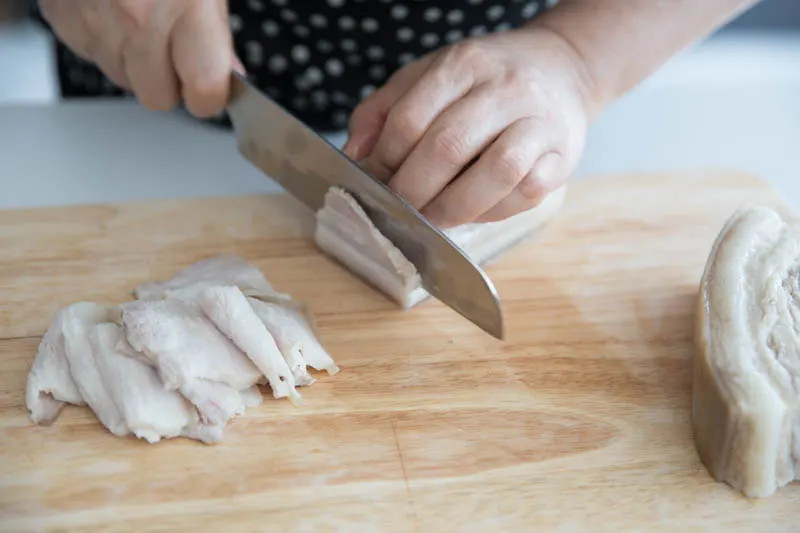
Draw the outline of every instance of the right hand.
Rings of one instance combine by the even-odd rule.
[[[227,0],[39,0],[43,17],[52,27],[57,37],[81,57],[97,65],[109,79],[122,88],[132,91],[142,105],[153,110],[171,110],[183,100],[188,110],[197,117],[215,116],[223,110],[227,102],[231,70],[244,71],[235,55],[228,25]]]

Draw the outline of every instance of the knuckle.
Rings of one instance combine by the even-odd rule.
[[[486,50],[481,44],[474,41],[463,41],[452,46],[452,60],[458,65],[463,67],[480,68],[485,64],[487,54]]]
[[[86,30],[86,33],[91,36],[100,36],[104,34],[104,26],[106,23],[101,16],[97,9],[93,9],[85,8],[82,12],[82,20]]]
[[[350,128],[356,128],[366,124],[368,124],[376,120],[375,112],[369,102],[365,100],[354,108],[351,114],[348,122]]]
[[[512,189],[519,183],[522,178],[530,169],[529,164],[519,150],[505,149],[498,156],[495,162],[494,175],[495,181],[505,188]]]
[[[505,72],[498,81],[505,90],[513,94],[518,95],[521,93],[526,93],[531,91],[534,87],[529,77],[518,70],[513,69]]]
[[[118,7],[123,18],[126,23],[135,30],[142,30],[148,27],[150,23],[153,4],[150,0],[118,0]]]
[[[441,158],[452,164],[457,164],[468,158],[468,149],[465,137],[455,130],[450,128],[445,128],[438,132],[433,137],[433,150],[436,157]]]
[[[387,120],[387,127],[397,136],[405,142],[414,142],[424,131],[423,126],[417,116],[418,114],[412,109],[407,106],[399,105],[389,113]]]

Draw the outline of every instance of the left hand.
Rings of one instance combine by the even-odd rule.
[[[581,60],[567,42],[551,30],[531,27],[472,39],[436,51],[398,70],[385,85],[368,97],[354,110],[344,151],[390,187],[437,226],[447,228],[474,221],[485,222],[500,220],[537,206],[550,192],[562,186],[577,163],[583,150],[590,111],[587,106],[589,86]]]

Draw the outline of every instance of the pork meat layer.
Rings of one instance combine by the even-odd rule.
[[[320,249],[393,300],[406,310],[414,306],[431,296],[424,288],[418,271],[396,246],[377,229],[365,211],[351,195],[342,189],[334,187],[328,190],[323,207],[316,214],[315,242]],[[561,210],[567,188],[563,187],[550,195],[537,207],[499,222],[466,224],[443,232],[477,264],[486,264],[499,257],[507,250],[534,233],[552,219]]]
[[[800,222],[794,216],[765,207],[747,207],[735,212],[724,226],[713,245],[701,280],[696,317],[692,417],[696,446],[700,457],[713,477],[730,485],[749,497],[766,497],[800,476],[800,288]]]

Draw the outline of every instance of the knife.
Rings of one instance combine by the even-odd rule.
[[[330,187],[339,187],[351,194],[365,210],[378,230],[388,238],[418,270],[424,288],[433,296],[499,340],[504,337],[502,314],[496,290],[488,276],[461,251],[455,244],[385,184],[364,171],[360,166],[240,75],[232,72],[230,93],[227,109],[241,154],[264,174],[278,182],[284,189],[315,212],[323,207],[325,194]]]

